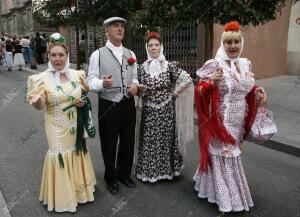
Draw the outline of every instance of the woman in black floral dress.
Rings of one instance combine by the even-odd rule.
[[[139,144],[136,171],[137,178],[143,181],[154,182],[163,179],[173,179],[173,177],[179,175],[179,170],[182,165],[182,157],[178,150],[178,139],[176,126],[175,101],[176,97],[192,83],[192,80],[188,73],[178,67],[178,63],[166,61],[163,52],[163,47],[160,34],[156,32],[150,32],[146,38],[146,49],[148,56],[148,60],[138,67],[138,77],[140,85],[140,91],[142,92],[143,106],[140,129],[139,136]],[[171,87],[176,83],[175,89]]]

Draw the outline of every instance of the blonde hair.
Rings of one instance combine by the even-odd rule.
[[[60,47],[64,48],[65,51],[68,56],[68,54],[69,50],[67,46],[66,45],[62,43],[58,43],[54,42],[55,43],[49,43],[47,49],[47,54],[50,54],[50,50],[55,47],[58,46],[62,46]]]
[[[222,39],[223,43],[229,40],[236,39],[240,39],[242,38],[242,34],[241,31],[226,31],[228,32],[223,32]]]

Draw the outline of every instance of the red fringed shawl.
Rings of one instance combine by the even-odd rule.
[[[217,139],[221,141],[225,144],[229,144],[236,145],[236,141],[223,125],[223,121],[220,115],[219,101],[220,97],[220,93],[218,87],[216,86],[213,88],[211,84],[203,81],[200,81],[195,88],[195,99],[197,107],[198,119],[198,128],[200,151],[200,170],[206,172],[211,164],[208,151],[209,145],[213,139]],[[250,131],[253,122],[257,111],[256,107],[255,92],[256,86],[251,90],[246,97],[246,101],[248,105],[248,113],[246,117],[244,128],[244,139]],[[201,96],[199,96],[198,90],[201,86]]]

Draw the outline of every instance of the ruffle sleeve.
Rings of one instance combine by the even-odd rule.
[[[249,77],[254,78],[254,75],[252,71],[252,64],[250,60],[246,58],[241,58],[239,59],[241,70],[246,73],[246,76]]]
[[[181,93],[188,87],[192,84],[192,79],[188,73],[179,67],[179,63],[174,61],[175,62],[170,62],[169,69],[170,69],[171,79],[175,81],[176,83],[174,91],[174,93],[178,95],[179,94]]]
[[[207,81],[212,79],[213,74],[219,66],[219,64],[217,60],[215,59],[211,59],[207,61],[206,61],[202,67],[196,71],[197,76],[202,80]]]
[[[29,98],[34,95],[38,95],[44,99],[46,101],[45,83],[44,81],[43,74],[44,73],[42,73],[38,74],[32,75],[28,77],[27,85],[26,96],[26,100],[27,104],[29,102]]]

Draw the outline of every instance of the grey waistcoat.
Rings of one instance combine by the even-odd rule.
[[[99,58],[99,71],[100,79],[103,79],[104,75],[112,75],[113,83],[111,87],[105,88],[99,93],[99,97],[103,99],[111,101],[115,101],[115,97],[121,94],[124,96],[127,96],[128,86],[132,81],[133,73],[133,65],[129,65],[127,61],[128,58],[132,57],[130,50],[123,47],[123,51],[122,66],[112,52],[108,47],[104,46],[99,49],[100,53]]]

